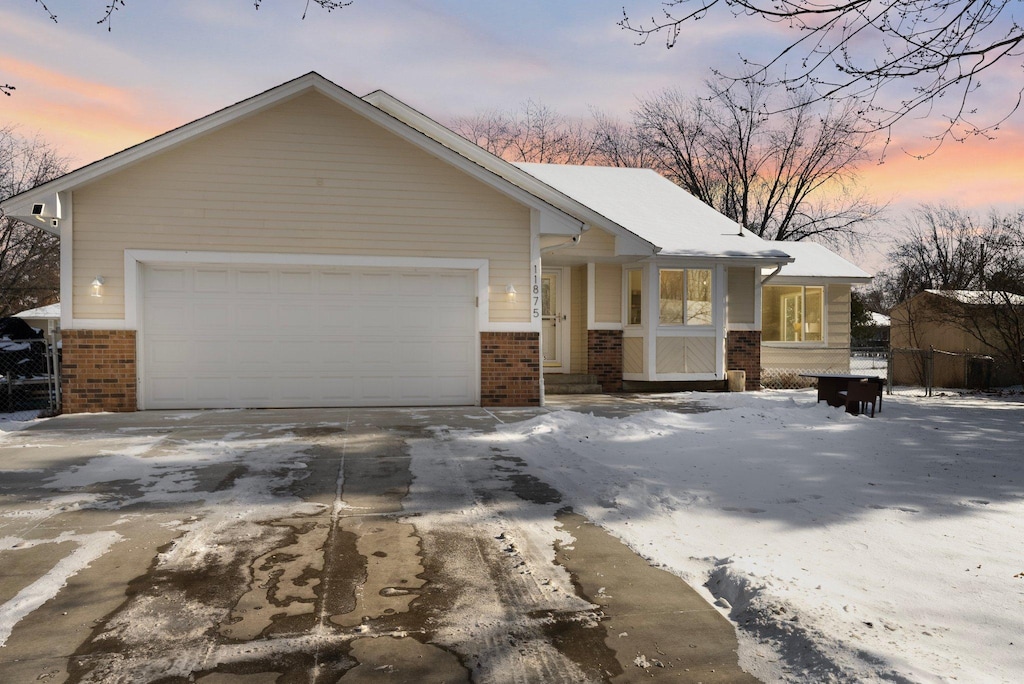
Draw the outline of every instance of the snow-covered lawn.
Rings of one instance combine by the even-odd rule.
[[[688,415],[656,410],[617,420],[561,411],[503,427],[496,433],[475,433],[462,437],[501,447],[526,460],[534,474],[562,492],[575,510],[607,528],[649,559],[701,587],[739,625],[743,666],[767,680],[812,681],[1021,681],[1024,665],[1024,402],[982,397],[886,397],[882,413],[873,419],[816,404],[814,391],[780,391],[746,394],[686,395],[719,410]]]

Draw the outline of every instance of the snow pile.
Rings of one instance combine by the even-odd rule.
[[[610,530],[643,555],[700,587],[739,625],[743,666],[767,679],[867,681],[1014,681],[1024,669],[1024,640],[1019,625],[1024,602],[1024,462],[1019,445],[1024,432],[1024,404],[976,397],[931,398],[887,397],[877,419],[850,415],[815,402],[813,391],[748,394],[701,395],[701,401],[721,410],[694,415],[652,411],[619,420],[561,411],[504,427],[495,434],[473,436],[526,460],[535,474],[562,492],[577,511]],[[770,666],[760,659],[766,643],[783,655],[780,665]]]

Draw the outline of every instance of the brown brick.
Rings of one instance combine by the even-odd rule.
[[[538,333],[512,333],[482,332],[481,337],[481,406],[538,406],[540,402],[540,342]]]
[[[727,338],[727,370],[744,370],[746,377],[745,389],[749,391],[760,390],[761,353],[761,331],[729,331]]]
[[[588,374],[595,376],[601,385],[603,392],[620,392],[622,388],[623,356],[622,330],[588,330],[588,354],[587,358]]]
[[[95,412],[116,412],[135,411],[137,407],[136,394],[136,331],[112,330],[64,330],[62,334],[62,410],[66,413]]]

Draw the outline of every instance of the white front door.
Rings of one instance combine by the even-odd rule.
[[[567,269],[559,268],[543,269],[541,283],[542,332],[541,337],[543,353],[544,370],[550,372],[568,372],[568,353],[567,348],[569,339],[567,298],[568,286]]]

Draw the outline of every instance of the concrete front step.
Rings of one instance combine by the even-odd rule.
[[[546,374],[544,378],[546,394],[602,394],[602,389],[595,376],[586,374]]]

